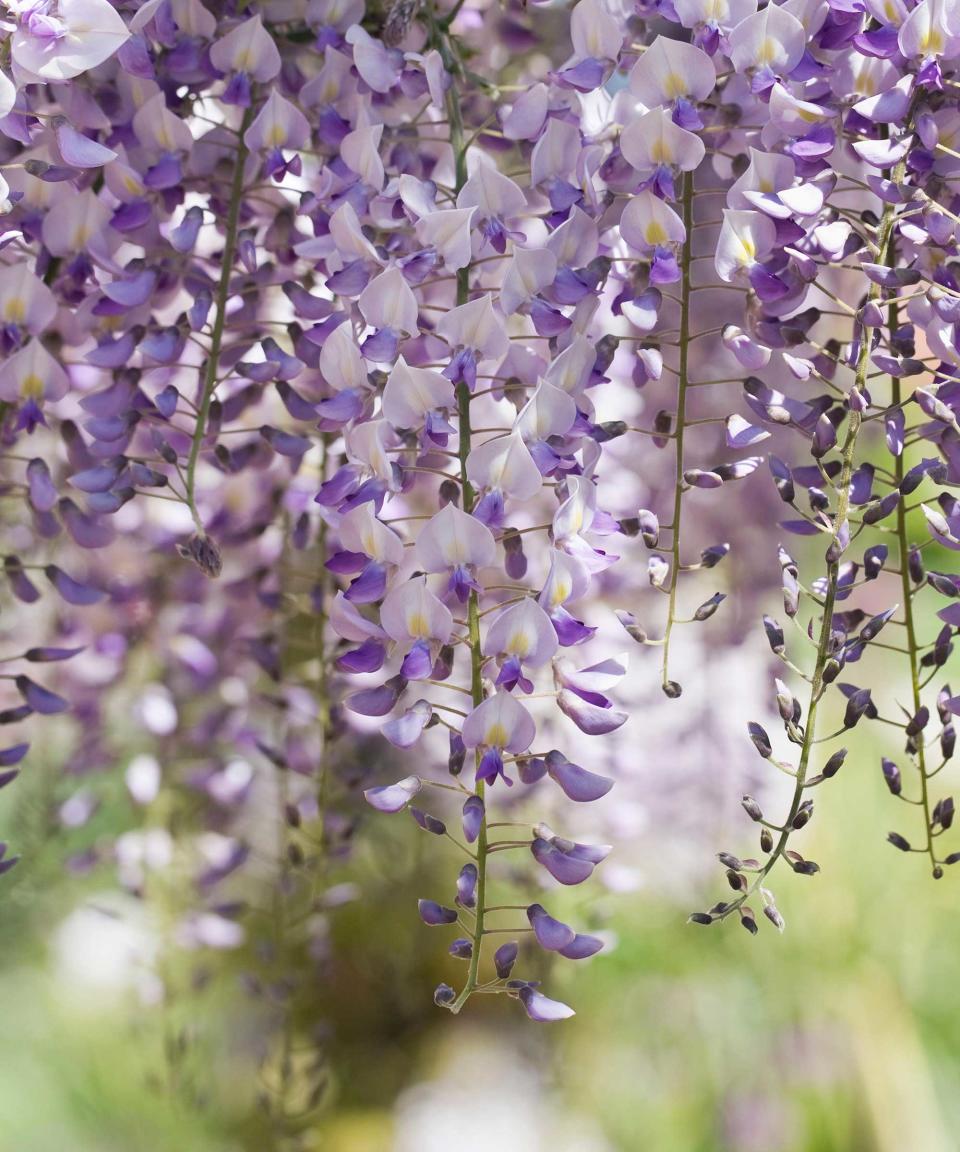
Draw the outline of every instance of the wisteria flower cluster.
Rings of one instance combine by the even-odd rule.
[[[0,23],[0,267],[2,474],[7,505],[5,678],[12,693],[2,724],[73,711],[84,732],[58,819],[71,830],[92,825],[98,776],[123,759],[127,791],[144,821],[118,838],[93,837],[69,862],[78,871],[111,861],[125,890],[171,910],[178,949],[254,949],[245,984],[269,1015],[282,1055],[268,1111],[282,1124],[299,1124],[286,1097],[304,959],[328,960],[330,913],[352,890],[333,881],[361,820],[351,796],[382,813],[405,813],[454,860],[446,889],[423,894],[420,920],[447,932],[462,976],[435,989],[435,1003],[457,1014],[477,994],[508,995],[538,1022],[574,1014],[530,975],[545,957],[584,962],[605,946],[591,924],[559,919],[560,890],[600,877],[611,847],[576,829],[576,815],[615,786],[589,753],[615,741],[642,757],[644,716],[626,711],[626,689],[649,678],[684,708],[681,635],[744,646],[766,641],[780,674],[770,692],[784,735],[752,721],[747,736],[762,760],[789,778],[787,812],[767,817],[767,789],[742,801],[759,830],[759,857],[719,854],[732,894],[692,920],[784,923],[769,885],[775,866],[815,874],[793,838],[813,817],[812,790],[841,771],[849,750],[829,743],[870,722],[901,743],[882,758],[882,778],[917,827],[889,833],[895,848],[925,856],[935,878],[960,856],[940,848],[955,807],[936,779],[953,758],[959,700],[942,677],[960,621],[960,581],[949,562],[960,542],[960,296],[960,6],[947,0],[635,0],[580,0],[568,6],[398,0],[368,11],[361,0],[267,0],[206,6],[199,0],[7,0]],[[232,886],[266,855],[274,882],[267,908]],[[0,789],[14,781],[30,745],[19,737],[0,753]],[[135,709],[137,737],[118,736],[116,708]],[[33,664],[64,666],[54,688],[33,675]]]

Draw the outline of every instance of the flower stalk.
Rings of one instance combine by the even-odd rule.
[[[185,491],[187,504],[199,536],[205,536],[205,528],[197,506],[196,489],[197,466],[206,435],[212,402],[216,391],[220,369],[220,360],[226,324],[231,282],[237,251],[240,215],[243,206],[245,169],[248,153],[244,135],[252,120],[251,109],[247,108],[244,112],[237,135],[238,142],[227,210],[220,273],[214,304],[215,311],[207,357],[204,363],[197,415],[185,471]]]
[[[662,645],[661,687],[668,698],[676,698],[682,693],[681,685],[670,678],[669,665],[671,637],[676,622],[678,585],[681,571],[681,532],[683,497],[686,485],[684,477],[684,444],[687,425],[687,394],[689,383],[689,368],[691,325],[691,276],[694,230],[693,209],[694,187],[694,172],[686,172],[683,177],[682,200],[682,218],[685,234],[680,256],[680,310],[678,348],[679,357],[676,420],[674,434],[675,466],[674,497],[671,527],[671,566],[667,616]]]

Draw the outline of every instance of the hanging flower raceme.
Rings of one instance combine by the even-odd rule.
[[[951,760],[954,744],[950,689],[943,684],[935,702],[941,732],[931,733],[933,711],[924,691],[950,657],[953,615],[949,606],[939,614],[945,626],[929,645],[919,638],[920,592],[925,586],[952,598],[953,582],[926,572],[906,498],[920,487],[944,483],[953,435],[957,348],[933,337],[931,357],[918,347],[924,322],[937,326],[930,304],[945,283],[957,288],[943,258],[956,244],[955,221],[939,233],[924,222],[951,210],[923,153],[938,147],[925,128],[937,114],[931,96],[956,65],[957,52],[938,8],[925,3],[902,15],[896,39],[902,55],[895,66],[892,38],[864,20],[841,49],[823,34],[813,39],[793,13],[772,4],[745,19],[728,33],[731,64],[759,99],[760,131],[746,132],[751,164],[729,190],[716,252],[717,274],[727,283],[749,283],[753,302],[748,325],[761,355],[731,329],[728,345],[741,362],[768,376],[776,368],[778,386],[753,378],[744,389],[753,420],[736,424],[735,437],[758,442],[763,430],[790,428],[808,450],[806,461],[768,457],[777,493],[792,512],[781,530],[822,542],[825,574],[801,581],[797,561],[781,547],[784,613],[803,621],[812,645],[808,661],[787,646],[783,625],[767,616],[763,624],[773,655],[807,682],[799,694],[778,679],[774,701],[794,757],[784,757],[762,724],[751,722],[749,735],[759,755],[794,778],[792,802],[783,820],[769,821],[755,798],[744,796],[744,810],[760,827],[761,860],[719,854],[734,896],[693,917],[704,924],[736,914],[752,933],[758,929],[751,898],[758,898],[769,921],[784,928],[767,877],[781,859],[802,876],[819,869],[794,848],[794,837],[814,815],[811,790],[837,774],[849,752],[840,747],[815,771],[816,746],[826,739],[817,718],[837,697],[838,736],[874,719],[900,730],[918,788],[910,798],[924,817],[920,847],[898,832],[888,837],[896,849],[925,853],[935,878],[960,855],[940,853],[937,838],[951,827],[954,804],[949,794],[935,800],[931,777]],[[877,701],[885,685],[870,682],[871,647],[892,619],[902,626],[906,699]],[[830,163],[835,149],[843,148],[861,183],[875,197],[867,212],[849,217],[842,210],[849,169]],[[850,77],[875,76],[868,98],[849,110],[839,83],[828,92],[813,77],[829,69]],[[864,459],[863,443],[880,420],[885,428],[883,467]],[[927,518],[935,539],[948,540],[951,497],[939,494],[946,516],[931,508]],[[882,761],[884,781],[893,795],[903,798],[905,774],[889,756]],[[889,589],[886,608],[858,607],[860,585]],[[935,443],[941,454],[909,461],[910,447]],[[845,342],[835,337],[834,315],[846,320]],[[805,386],[798,397],[788,385],[791,378]]]
[[[385,717],[383,733],[398,749],[423,745],[414,777],[368,790],[370,805],[394,813],[427,796],[461,796],[464,864],[454,902],[422,900],[420,915],[427,925],[467,927],[449,949],[469,967],[459,993],[442,984],[436,1001],[459,1012],[482,981],[518,997],[533,1019],[560,1019],[570,1011],[511,974],[520,950],[511,943],[484,957],[485,923],[500,921],[503,911],[489,906],[498,853],[522,849],[561,885],[588,878],[609,850],[571,842],[537,824],[515,839],[499,837],[491,811],[505,785],[515,794],[549,772],[578,804],[603,797],[613,782],[569,760],[558,748],[540,757],[535,746],[542,724],[602,735],[625,722],[607,695],[624,668],[601,658],[585,669],[555,661],[560,647],[591,641],[597,627],[573,617],[566,604],[587,598],[595,577],[618,559],[604,543],[620,526],[601,506],[603,433],[596,427],[591,389],[603,384],[606,351],[591,328],[590,294],[603,284],[600,238],[601,185],[576,191],[597,178],[599,158],[582,167],[582,143],[564,122],[545,116],[522,126],[530,160],[529,187],[500,171],[494,157],[457,125],[458,79],[449,76],[442,85],[456,172],[453,202],[445,206],[415,167],[397,178],[375,103],[353,111],[344,162],[364,185],[364,198],[350,199],[360,224],[369,216],[386,243],[374,251],[356,228],[331,228],[312,246],[347,318],[323,335],[318,367],[331,388],[359,398],[343,415],[350,464],[319,493],[341,547],[330,568],[347,579],[331,613],[331,625],[352,647],[339,666],[366,678],[346,703],[355,715]],[[604,35],[577,39],[575,58],[551,81],[560,99],[602,80],[619,55],[624,33],[604,9]],[[377,63],[377,86],[388,80],[389,49],[364,34],[354,36],[366,69]],[[374,524],[403,536],[403,561],[375,555]],[[574,933],[556,952],[576,960],[600,949],[594,937]],[[447,836],[448,820],[412,806],[419,828]],[[549,195],[553,214],[539,224],[534,211],[539,188]],[[676,230],[654,240],[658,260],[668,262]],[[340,272],[361,262],[367,279],[348,284]],[[445,31],[429,43],[447,60],[452,41]],[[666,182],[671,157],[653,164]],[[587,4],[575,19],[588,30]],[[407,698],[415,683],[422,698]]]

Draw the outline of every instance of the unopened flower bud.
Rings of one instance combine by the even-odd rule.
[[[748,795],[744,795],[741,802],[742,806],[750,818],[755,821],[760,821],[763,817],[762,810],[756,800],[752,797]]]
[[[206,575],[211,578],[217,578],[222,572],[222,559],[219,549],[214,541],[208,536],[204,534],[195,534],[184,544],[178,545],[178,552],[182,557],[191,561]]]

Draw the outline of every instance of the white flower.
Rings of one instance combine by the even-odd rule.
[[[118,51],[130,34],[123,20],[111,4],[103,0],[18,0],[8,5],[18,23],[11,42],[13,66],[28,82],[38,80],[57,82],[71,79],[101,64]]]

